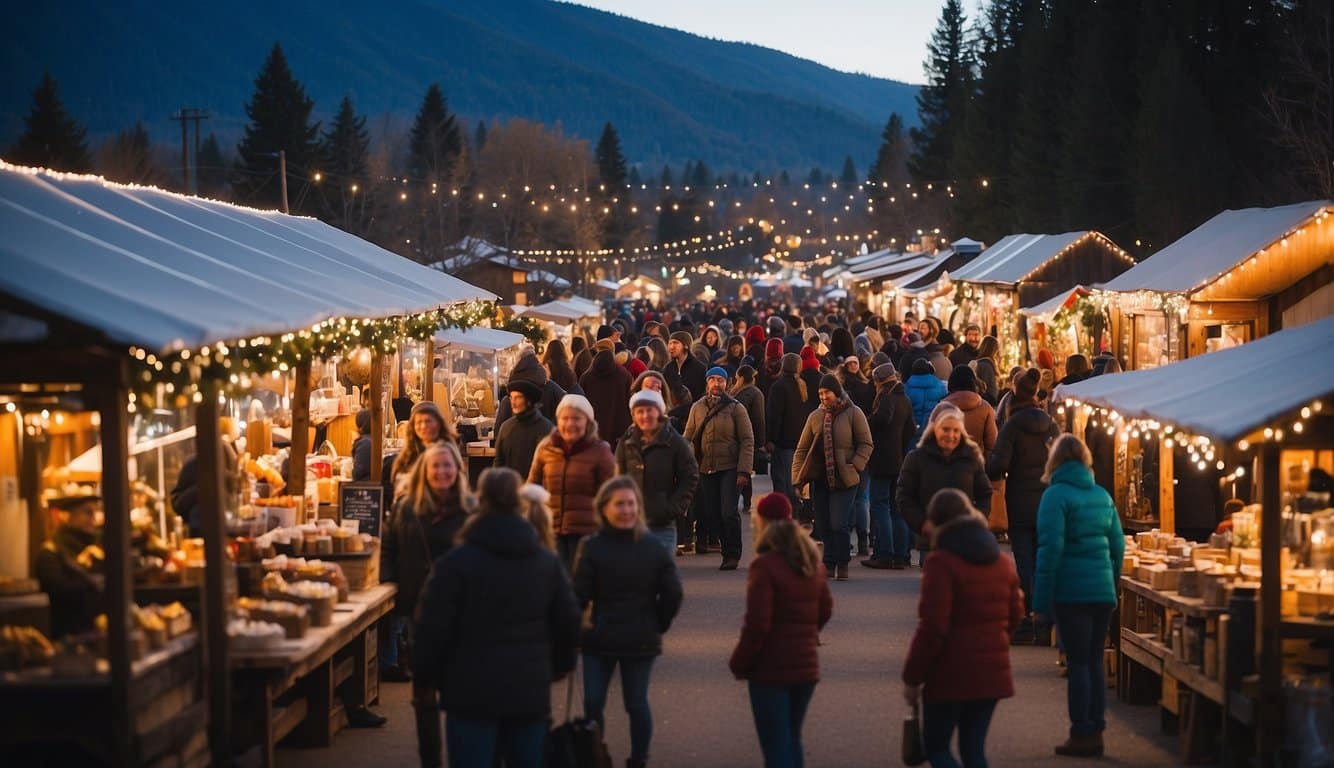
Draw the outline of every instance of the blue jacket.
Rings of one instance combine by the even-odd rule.
[[[1034,611],[1050,616],[1055,603],[1115,604],[1125,545],[1124,536],[1118,514],[1108,493],[1094,482],[1093,473],[1080,461],[1068,461],[1054,471],[1049,485],[1042,495],[1037,520],[1038,544],[1032,603]]]
[[[914,420],[917,425],[913,440],[914,446],[919,441],[929,421],[930,416],[935,407],[948,393],[945,383],[933,374],[912,374],[905,384],[905,392],[912,404]]]

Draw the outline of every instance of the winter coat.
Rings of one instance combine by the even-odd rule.
[[[953,365],[945,354],[943,346],[932,344],[928,348],[930,354],[928,360],[933,366],[935,371],[935,375],[943,381],[947,381],[953,369]]]
[[[370,434],[361,434],[354,441],[352,448],[353,463],[352,480],[356,482],[369,481],[371,474],[370,468],[372,447]]]
[[[439,689],[441,708],[450,714],[470,719],[540,719],[549,714],[552,683],[574,669],[579,613],[570,582],[558,557],[540,544],[535,529],[521,515],[497,511],[475,520],[462,543],[436,562],[424,590],[416,624],[413,659],[415,680]]]
[[[742,404],[746,411],[751,423],[753,437],[757,448],[763,447],[767,441],[765,396],[758,387],[752,384],[736,392],[733,397]]]
[[[604,349],[596,355],[592,366],[579,381],[597,416],[600,438],[613,445],[630,425],[629,400],[629,391],[633,381],[628,371],[622,366],[616,364],[614,354]]]
[[[1037,563],[1033,583],[1032,605],[1036,612],[1052,615],[1054,603],[1115,604],[1125,545],[1124,534],[1110,494],[1095,484],[1091,471],[1079,461],[1067,461],[1054,471],[1050,484],[1043,494],[1038,512],[1038,538]]]
[[[956,405],[963,413],[966,433],[983,449],[984,457],[990,454],[997,440],[998,431],[993,407],[976,392],[963,390],[950,393],[942,400]]]
[[[861,473],[865,470],[873,450],[872,436],[865,414],[844,396],[839,402],[842,407],[833,417],[831,428],[836,479],[830,488],[837,489],[856,488],[860,483]],[[817,481],[828,482],[824,441],[824,421],[827,410],[823,406],[812,412],[808,418],[793,458],[792,475],[794,485]]]
[[[494,459],[493,466],[510,468],[524,476],[529,471],[538,443],[554,430],[554,425],[539,410],[529,407],[524,412],[507,420],[498,432],[495,447],[496,454]]]
[[[88,533],[68,525],[60,525],[39,550],[35,559],[35,572],[42,590],[49,598],[51,639],[58,639],[68,634],[79,634],[93,629],[96,616],[105,610],[101,577],[79,564],[76,558],[87,546],[99,545],[102,541],[97,533]]]
[[[974,361],[977,357],[978,348],[965,343],[959,345],[952,351],[948,357],[951,366],[956,367],[960,365],[967,365]]]
[[[610,447],[606,442],[595,437],[586,437],[569,447],[557,432],[553,432],[539,443],[528,476],[528,482],[542,485],[551,495],[552,531],[559,535],[575,534],[584,535],[594,532],[598,526],[593,500],[602,484],[615,474],[615,463]]]
[[[766,432],[770,442],[773,442],[777,450],[792,450],[796,448],[807,417],[818,405],[818,395],[816,389],[808,389],[807,399],[803,401],[795,378],[791,375],[783,375],[771,386],[766,399]]]
[[[808,578],[792,568],[778,552],[767,551],[754,558],[748,568],[745,615],[740,637],[728,664],[735,677],[762,684],[786,684],[813,683],[819,680],[818,648],[819,632],[832,616],[833,601],[824,566],[820,565],[815,575]]]
[[[394,613],[401,616],[413,616],[433,562],[448,552],[453,546],[455,537],[467,516],[466,511],[449,503],[438,518],[430,511],[423,511],[424,517],[411,507],[407,497],[401,497],[395,505],[387,534],[382,537],[381,568],[381,581],[397,584]]]
[[[897,508],[913,531],[920,531],[926,519],[927,506],[935,493],[944,488],[955,488],[968,495],[974,507],[985,514],[990,508],[992,489],[981,459],[974,448],[964,441],[948,456],[944,455],[932,435],[904,459],[896,490]]]
[[[701,399],[692,405],[684,434],[685,439],[694,446],[701,474],[712,474],[735,469],[740,473],[750,474],[753,468],[754,440],[749,417],[744,407],[730,396],[724,395],[717,399],[715,405],[719,410],[712,418],[708,418],[711,398]]]
[[[1030,404],[1023,407],[1013,408],[1009,418],[999,432],[995,448],[987,460],[987,474],[994,480],[1006,480],[1005,495],[1007,513],[1010,527],[1034,527],[1037,523],[1037,511],[1045,486],[1041,479],[1044,471],[1050,445],[1061,433],[1055,421],[1040,408]]]
[[[898,477],[905,456],[911,449],[916,428],[914,421],[912,404],[905,394],[903,384],[896,381],[887,389],[882,388],[876,397],[871,412],[866,415],[874,447],[866,469],[875,477]]]
[[[1024,615],[1023,597],[1013,559],[1002,556],[995,538],[981,518],[969,517],[952,521],[937,531],[931,554],[926,558],[920,590],[918,626],[912,640],[902,677],[906,685],[923,685],[923,700],[930,702],[1009,698],[1015,695],[1010,660],[1010,640]]]
[[[929,361],[930,357],[930,352],[926,345],[919,342],[918,343],[909,345],[899,358],[895,363],[896,369],[902,373],[902,375],[912,376],[913,367],[917,359],[924,359]]]
[[[604,524],[600,531],[585,539],[580,545],[574,567],[574,589],[581,609],[592,603],[591,624],[582,631],[581,646],[583,652],[622,657],[650,657],[660,655],[662,650],[661,636],[668,630],[681,605],[684,594],[674,560],[675,556],[654,537],[646,535],[636,539],[635,532],[615,529]]]
[[[675,524],[677,520],[686,516],[699,482],[699,468],[690,444],[669,424],[664,424],[653,441],[645,446],[642,440],[642,433],[637,426],[631,426],[619,442],[615,452],[615,473],[631,476],[636,480],[644,499],[646,521],[651,528],[667,527]]]
[[[693,354],[687,354],[684,361],[678,364],[674,359],[665,366],[664,374],[670,384],[683,383],[691,393],[693,400],[698,400],[703,397],[706,390],[706,367]]]
[[[995,363],[991,358],[978,358],[972,363],[976,378],[979,383],[980,394],[994,407],[998,405],[1000,399],[999,376]]]
[[[851,402],[866,413],[870,411],[875,397],[875,387],[872,382],[848,375],[841,382]]]
[[[948,393],[945,382],[931,374],[916,374],[910,376],[904,386],[904,390],[912,404],[913,417],[917,427],[914,436],[914,443],[920,439],[929,422],[931,414],[936,406]]]
[[[509,380],[528,380],[542,388],[542,395],[539,409],[546,418],[554,424],[556,420],[556,408],[566,392],[562,387],[550,378],[548,372],[534,354],[524,354],[517,362],[510,374]],[[495,430],[499,430],[513,414],[508,397],[502,397],[497,407]]]

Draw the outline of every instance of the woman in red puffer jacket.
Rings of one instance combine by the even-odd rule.
[[[1014,696],[1009,652],[1011,637],[1024,615],[1023,598],[1013,560],[1002,555],[985,517],[974,508],[965,494],[955,489],[942,489],[932,498],[928,510],[928,523],[931,528],[932,552],[926,559],[919,604],[919,623],[903,670],[904,696],[911,706],[923,699],[923,746],[932,765],[954,765],[949,747],[954,729],[959,730],[959,750],[963,766],[986,766],[985,743],[987,731],[998,700]]]

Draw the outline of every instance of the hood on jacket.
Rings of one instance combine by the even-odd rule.
[[[905,389],[922,389],[945,392],[945,383],[932,373],[918,373],[909,377],[905,385]]]
[[[1053,422],[1052,418],[1041,408],[1028,403],[1016,409],[1013,402],[1009,405],[1011,409],[1005,424],[1015,423],[1016,427],[1033,434],[1045,434]]]
[[[986,519],[980,515],[970,515],[966,517],[958,518],[947,523],[936,531],[933,536],[933,547],[948,551],[975,565],[988,565],[997,561],[1000,556],[1000,548],[995,536],[988,528]]]
[[[615,355],[610,351],[604,350],[597,353],[593,361],[590,371],[600,375],[605,375],[609,374],[615,369],[616,365]]]
[[[1086,490],[1090,489],[1095,485],[1095,480],[1091,470],[1080,461],[1070,460],[1058,467],[1052,474],[1050,484],[1063,484]]]
[[[952,403],[962,411],[966,413],[971,411],[981,406],[984,402],[983,398],[977,393],[972,391],[960,390],[948,394],[944,399],[945,402]]]
[[[465,542],[475,545],[501,557],[518,558],[529,556],[540,548],[536,530],[527,520],[517,514],[503,513],[491,513],[476,519],[464,535]]]
[[[540,387],[545,387],[550,375],[534,353],[529,353],[522,356],[515,365],[510,375],[510,380],[525,380],[533,383]]]

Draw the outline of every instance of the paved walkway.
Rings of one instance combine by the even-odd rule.
[[[898,680],[913,628],[920,571],[875,571],[854,565],[851,581],[832,584],[835,600],[834,617],[822,635],[822,677],[809,711],[804,734],[809,768],[868,768],[899,764],[901,722],[906,713]],[[744,684],[733,679],[725,666],[740,628],[745,582],[745,566],[751,550],[748,529],[742,570],[732,573],[717,572],[718,555],[679,557],[686,597],[683,609],[666,640],[665,654],[656,664],[651,698],[655,722],[652,765],[732,768],[762,764]],[[1053,756],[1052,749],[1065,735],[1065,681],[1057,676],[1054,650],[1024,647],[1012,650],[1018,696],[1000,704],[989,735],[988,752],[992,766],[1071,766],[1081,762]],[[391,720],[383,730],[344,731],[331,750],[280,749],[279,764],[290,768],[416,764],[415,741],[407,684],[385,684],[379,710]],[[1106,757],[1098,765],[1175,766],[1174,741],[1159,734],[1157,707],[1132,707],[1118,703],[1110,690]],[[618,681],[609,695],[607,741],[617,767],[628,754],[628,723],[620,706]],[[558,717],[564,709],[564,686],[553,690],[553,711]]]

